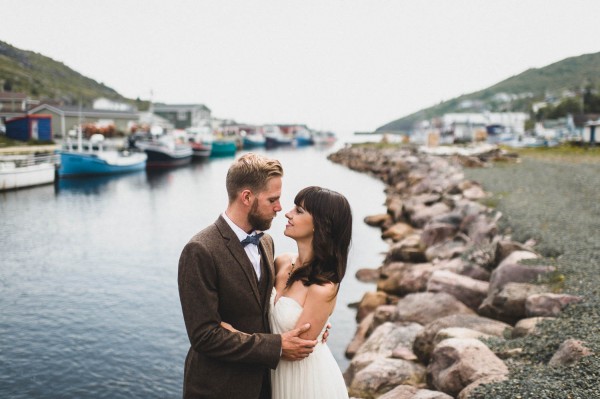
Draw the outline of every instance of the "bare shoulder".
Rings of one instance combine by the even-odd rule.
[[[307,297],[309,297],[313,300],[328,302],[332,301],[336,297],[338,284],[330,283],[332,282],[321,285],[315,284],[309,285]]]
[[[280,271],[283,268],[288,268],[291,264],[292,260],[298,255],[291,253],[285,253],[281,254],[275,258],[275,268],[276,272]]]

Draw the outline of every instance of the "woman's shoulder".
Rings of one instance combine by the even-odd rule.
[[[337,294],[337,290],[338,284],[332,282],[328,282],[324,284],[311,284],[308,289],[308,295],[316,299],[321,299],[327,302],[331,301]]]

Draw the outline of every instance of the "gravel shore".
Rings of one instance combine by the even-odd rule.
[[[522,347],[521,354],[506,360],[512,374],[506,382],[481,387],[471,398],[512,398],[585,399],[600,398],[600,173],[600,163],[579,163],[542,159],[525,158],[522,163],[505,165],[497,164],[489,168],[465,169],[466,176],[481,183],[492,195],[487,204],[504,213],[499,226],[519,242],[532,238],[538,242],[535,248],[545,257],[545,263],[552,263],[558,268],[558,274],[553,282],[555,288],[565,293],[584,296],[585,302],[569,307],[555,320],[544,324],[540,335],[489,343],[496,353]],[[595,354],[584,358],[573,366],[554,368],[546,365],[561,343],[570,338],[581,340]]]

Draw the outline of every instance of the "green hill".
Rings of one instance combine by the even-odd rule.
[[[529,112],[532,102],[543,100],[548,94],[560,98],[563,91],[568,90],[579,93],[584,86],[597,87],[600,82],[600,52],[575,57],[571,57],[542,68],[534,68],[507,79],[483,90],[460,96],[395,120],[377,128],[377,131],[389,131],[406,132],[410,130],[416,122],[441,116],[446,113],[453,112],[482,111],[482,110],[497,111],[509,110],[514,111]],[[499,101],[497,96],[503,93],[513,96],[509,102]],[[464,107],[469,100],[473,105],[469,107]]]
[[[103,97],[140,106],[135,100],[127,99],[111,88],[84,76],[65,65],[41,54],[16,48],[0,40],[0,90],[25,93],[36,99],[54,101],[66,105],[77,105],[80,100],[83,106],[90,106],[94,99]]]

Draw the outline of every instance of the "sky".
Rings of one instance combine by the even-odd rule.
[[[257,0],[42,0],[0,0],[0,39],[20,49],[38,52],[114,89],[124,96],[169,103],[200,103],[209,107],[214,117],[255,124],[278,123],[303,123],[314,129],[339,132],[370,131],[391,121],[446,100],[485,88],[531,68],[540,68],[569,57],[599,52],[600,1],[593,0]]]

